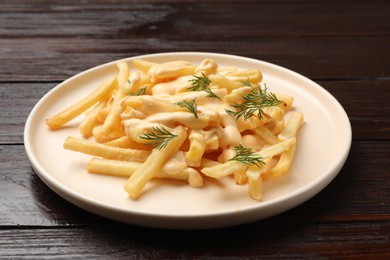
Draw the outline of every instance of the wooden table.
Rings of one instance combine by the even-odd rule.
[[[390,4],[385,1],[277,1],[118,1],[65,1],[58,3],[51,1],[19,1],[7,0],[0,2],[0,258],[36,257],[41,258],[129,258],[133,259],[152,258],[313,258],[385,259],[390,257],[390,198],[389,194],[390,152]],[[353,140],[349,158],[340,173],[330,185],[309,201],[283,214],[258,222],[229,228],[192,231],[161,230],[122,224],[93,215],[67,202],[48,188],[34,172],[24,150],[23,131],[26,118],[33,107],[41,97],[60,82],[84,70],[109,61],[136,55],[172,51],[202,51],[234,54],[263,60],[289,68],[314,80],[336,97],[345,109],[352,124]]]

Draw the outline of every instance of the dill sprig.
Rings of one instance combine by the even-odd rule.
[[[187,90],[191,91],[204,91],[209,94],[207,95],[210,97],[219,98],[209,87],[211,80],[203,73],[202,72],[202,76],[199,76],[193,75],[194,79],[188,80],[191,82],[192,86]]]
[[[179,106],[183,108],[187,108],[191,113],[193,113],[196,118],[198,118],[197,109],[196,98],[193,99],[189,101],[185,100],[175,103]]]
[[[238,120],[242,115],[246,121],[248,119],[256,113],[260,120],[263,116],[263,108],[268,107],[275,106],[283,102],[277,99],[275,93],[267,93],[266,85],[262,90],[261,86],[257,86],[259,87],[254,87],[250,93],[243,96],[244,102],[239,104],[230,105],[238,110],[237,111],[225,110],[228,114],[234,116]]]
[[[252,86],[249,80],[249,77],[247,80],[242,82],[244,86],[248,86],[251,87]]]
[[[260,168],[265,163],[262,161],[262,157],[252,152],[250,148],[243,147],[240,143],[238,146],[235,146],[236,154],[234,157],[229,160],[230,161],[237,161],[250,166],[253,165],[255,165]]]
[[[138,89],[138,90],[134,92],[129,94],[129,95],[134,96],[136,96],[145,95],[146,91],[146,90],[148,86],[145,86]]]
[[[152,127],[153,131],[149,133],[146,133],[140,136],[140,138],[151,141],[151,142],[147,144],[150,145],[154,147],[159,150],[166,147],[170,140],[177,137],[177,135],[170,133],[164,126],[160,124],[158,127]]]

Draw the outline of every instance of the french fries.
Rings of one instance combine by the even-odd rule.
[[[50,130],[60,129],[73,119],[85,112],[85,117],[78,127],[81,137],[68,136],[64,142],[64,149],[93,156],[86,166],[88,172],[126,178],[124,189],[130,198],[135,200],[139,199],[152,179],[160,178],[187,182],[189,186],[198,188],[207,185],[207,179],[233,178],[236,185],[247,185],[249,197],[260,202],[263,198],[262,183],[278,178],[287,173],[292,165],[297,147],[298,132],[304,122],[303,112],[292,111],[294,97],[279,93],[269,93],[267,87],[260,86],[263,76],[259,69],[241,70],[235,67],[219,67],[217,63],[209,58],[196,65],[186,61],[168,61],[161,64],[144,60],[134,60],[131,65],[123,61],[117,63],[118,73],[116,77],[109,78],[87,96],[45,121]]]
[[[86,97],[85,98],[70,106],[64,110],[50,118],[46,120],[47,126],[52,130],[58,129],[60,128],[73,119],[81,114],[94,105],[98,102],[104,100],[107,96],[111,94],[113,90],[117,87],[117,81],[115,77],[111,77]]]

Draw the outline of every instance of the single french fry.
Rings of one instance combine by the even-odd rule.
[[[152,66],[148,71],[149,76],[151,77],[151,81],[152,83],[159,82],[170,79],[174,79],[183,76],[190,75],[194,74],[196,67],[190,63],[186,61],[172,61],[170,62],[160,63]]]
[[[193,187],[200,187],[204,186],[204,180],[201,174],[196,170],[190,167],[189,167],[182,171],[186,174],[188,174],[188,183]]]
[[[113,77],[111,77],[103,83],[86,97],[74,104],[68,107],[64,110],[53,116],[44,121],[51,130],[59,129],[67,123],[79,115],[84,112],[98,102],[107,98],[117,86],[117,80]]]
[[[216,72],[218,68],[218,65],[214,60],[206,58],[197,66],[195,70],[195,74],[200,77],[200,76],[204,75],[207,76],[211,74]]]
[[[247,167],[246,165],[237,161],[227,161],[227,162],[213,166],[209,167],[205,167],[200,171],[207,176],[214,178],[221,178],[232,174],[235,172],[241,172],[246,171]]]
[[[266,127],[275,135],[278,135],[283,129],[285,125],[285,121],[283,120],[270,120],[270,121],[263,125]]]
[[[251,70],[243,70],[232,72],[226,75],[229,79],[240,82],[244,82],[248,81],[255,84],[261,82],[262,78],[262,74],[260,70],[258,69],[255,69]]]
[[[192,131],[189,136],[190,146],[190,147],[186,155],[187,162],[189,166],[191,166],[196,167],[200,165],[201,161],[202,158],[206,148],[206,144],[205,137],[204,135],[196,131]]]
[[[297,138],[293,137],[281,142],[280,142],[276,144],[265,148],[255,153],[258,155],[262,158],[265,158],[272,157],[281,153],[289,149],[292,145],[296,143],[296,139]]]
[[[276,165],[270,170],[269,175],[270,179],[275,179],[286,173],[290,168],[292,164],[296,149],[296,143],[295,143],[286,151],[285,151],[281,154],[279,159]]]
[[[95,126],[97,122],[98,115],[101,110],[106,105],[107,101],[105,100],[104,100],[100,102],[88,112],[85,118],[81,124],[79,126],[79,130],[82,135],[87,138],[88,136],[89,138],[92,134],[93,129]]]
[[[117,160],[105,159],[94,157],[87,164],[87,172],[91,173],[121,177],[128,178],[137,170],[142,167],[142,163],[138,162],[124,161]],[[160,170],[156,172],[153,178],[164,179],[180,180],[184,180],[188,182],[192,187],[201,187],[205,184],[203,178],[195,169],[191,168],[187,168],[177,174],[168,174]]]
[[[261,201],[262,197],[262,186],[261,169],[259,168],[255,169],[255,168],[250,167],[247,172],[248,180],[248,193],[250,197],[256,200]]]
[[[279,133],[278,138],[281,140],[285,140],[289,138],[296,137],[298,131],[302,125],[304,121],[304,117],[303,113],[299,112],[292,112],[287,120],[287,121],[284,128],[280,134]]]
[[[269,156],[268,158],[264,159],[263,162],[264,163],[260,168],[256,166],[250,166],[246,174],[248,178],[248,193],[251,198],[261,202],[262,198],[262,182],[263,184],[262,174],[263,174],[269,170],[269,167],[271,159]]]
[[[91,155],[96,156],[102,157],[108,159],[112,159],[128,161],[142,162],[146,160],[151,153],[150,151],[137,150],[131,149],[117,148],[108,146],[90,141],[83,139],[72,137],[67,137],[63,145],[65,149]]]
[[[212,74],[208,76],[210,77],[209,78],[213,84],[217,85],[220,88],[225,88],[227,89],[229,93],[235,89],[238,89],[243,87],[244,86],[242,82],[239,82],[231,80],[228,78],[222,75],[218,74]]]
[[[128,107],[130,107],[136,110],[141,112],[146,115],[151,115],[156,113],[167,112],[182,112],[189,111],[185,108],[181,107],[166,100],[159,99],[146,95],[141,96],[129,96],[123,99],[121,105],[123,110]]]
[[[93,128],[92,133],[94,137],[96,142],[101,144],[117,139],[126,135],[124,131],[121,127],[114,128],[112,132],[107,135],[105,135],[101,134],[101,131],[98,131],[104,126],[100,125],[98,125]]]
[[[269,117],[262,117],[262,119],[259,119],[259,117],[255,117],[251,116],[253,117],[246,119],[244,117],[240,117],[237,121],[237,126],[239,130],[241,133],[245,131],[246,130],[253,130],[260,126],[264,125],[264,124],[270,120]]]
[[[282,103],[278,105],[278,106],[286,112],[290,111],[292,107],[294,101],[294,97],[278,93],[274,93],[276,96],[278,100],[282,101]]]
[[[126,135],[118,138],[104,143],[104,145],[121,148],[128,148],[140,150],[152,150],[152,147],[147,145],[136,142],[131,138],[128,136]]]
[[[241,170],[237,171],[236,170],[233,174],[235,182],[238,185],[243,185],[248,183],[248,178],[246,174],[247,170],[246,168],[241,168]]]
[[[145,73],[147,73],[149,71],[151,67],[157,65],[157,63],[150,62],[142,59],[138,59],[140,60],[133,60],[132,62],[135,67],[139,70]]]
[[[265,114],[277,121],[284,120],[285,112],[285,111],[277,106],[273,106],[269,107],[265,107],[262,109],[264,113]]]
[[[278,139],[268,128],[262,125],[260,126],[259,126],[255,129],[254,130],[255,134],[260,137],[267,143],[271,145],[277,144],[279,140]]]
[[[249,86],[243,86],[243,87],[235,89],[232,90],[225,98],[226,102],[230,104],[235,104],[240,103],[244,101],[243,96],[248,94],[251,93],[251,92],[253,88]]]
[[[116,64],[119,71],[118,72],[117,78],[118,82],[118,86],[123,90],[124,85],[127,83],[130,73],[130,69],[127,62],[123,61],[120,61]]]
[[[155,148],[150,155],[146,160],[142,166],[142,167],[135,171],[133,175],[129,178],[125,185],[125,189],[128,193],[133,199],[137,199],[141,195],[142,191],[147,183],[152,179],[156,171],[158,171],[167,161],[173,154],[177,152],[187,137],[186,131],[183,127],[179,126],[173,129],[172,133],[178,136],[172,139],[171,139],[169,143],[163,148],[159,150]]]

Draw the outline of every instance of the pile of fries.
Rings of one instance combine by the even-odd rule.
[[[47,126],[52,130],[60,129],[70,121],[84,113],[85,117],[79,127],[80,137],[67,137],[63,148],[94,156],[87,164],[87,172],[128,178],[123,188],[135,200],[141,196],[146,185],[154,178],[160,178],[187,181],[191,187],[203,187],[207,182],[207,178],[230,178],[239,185],[248,185],[248,196],[260,202],[262,198],[262,182],[277,178],[288,172],[294,159],[297,133],[304,121],[303,113],[292,111],[293,97],[278,93],[270,93],[266,87],[261,87],[262,75],[260,69],[240,70],[235,67],[219,67],[214,60],[207,58],[195,65],[186,61],[170,61],[162,63],[155,63],[140,59],[129,62],[117,61],[118,75],[109,78],[88,95],[50,118],[46,119]]]

